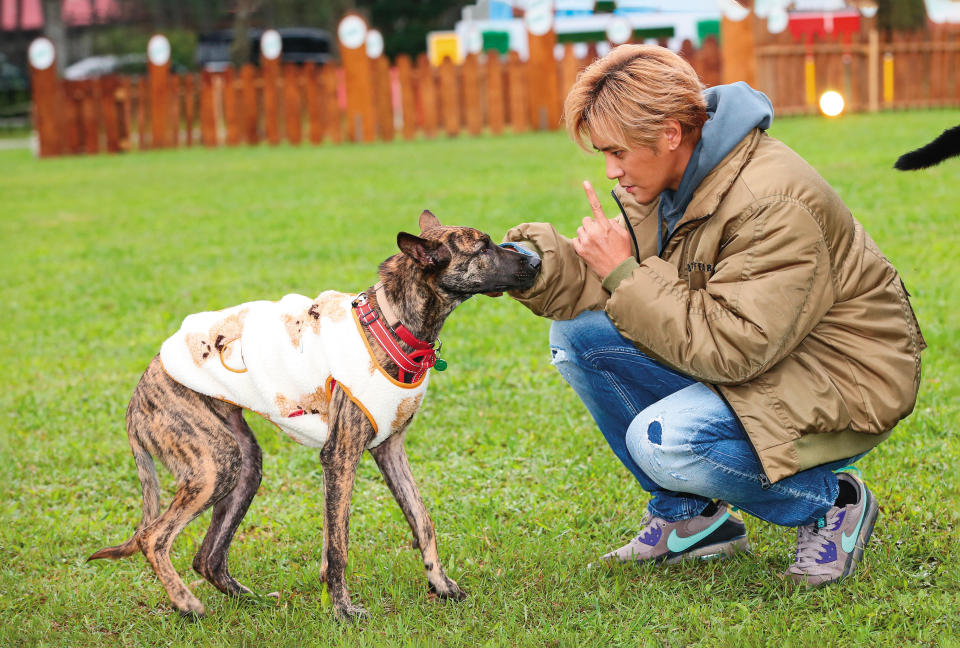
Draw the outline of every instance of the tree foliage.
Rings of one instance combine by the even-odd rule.
[[[926,12],[924,0],[876,0],[878,7],[877,20],[879,29],[892,31],[903,30],[914,30],[923,28],[926,24]]]

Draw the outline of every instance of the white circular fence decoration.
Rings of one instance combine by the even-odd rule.
[[[260,41],[260,50],[263,57],[269,60],[274,60],[280,57],[282,50],[282,39],[278,31],[273,29],[269,29],[262,34]]]
[[[169,40],[160,33],[151,37],[148,43],[147,50],[147,56],[150,63],[157,66],[162,66],[168,63],[170,59],[171,51]]]
[[[367,27],[363,19],[355,15],[348,15],[341,20],[338,26],[337,33],[339,39],[342,44],[349,49],[356,49],[364,45],[367,33]]]
[[[629,20],[623,17],[617,17],[609,22],[606,29],[606,36],[609,41],[616,45],[622,44],[628,42],[631,38],[633,34],[633,27]]]
[[[542,36],[548,33],[553,26],[553,4],[552,0],[530,0],[527,6],[524,17],[527,28],[530,33],[536,36]]]
[[[774,9],[769,14],[767,18],[767,29],[770,33],[775,34],[783,32],[787,28],[789,21],[789,16],[785,9]]]
[[[742,21],[744,19],[749,15],[750,10],[737,2],[736,0],[717,0],[718,7],[726,19],[736,22]]]
[[[366,51],[368,58],[375,59],[379,57],[383,54],[384,46],[384,40],[382,35],[378,30],[374,29],[368,31],[365,39]]]
[[[55,58],[55,49],[51,41],[44,37],[39,37],[32,41],[28,49],[28,57],[30,65],[37,70],[44,70],[48,68],[52,65]]]

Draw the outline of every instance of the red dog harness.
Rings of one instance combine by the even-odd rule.
[[[434,343],[429,343],[418,339],[401,324],[389,327],[371,306],[366,293],[362,293],[351,303],[359,320],[374,337],[393,362],[399,366],[399,380],[404,383],[415,383],[432,367],[436,365],[439,372],[445,369],[446,363],[437,359]],[[409,355],[398,345],[395,336],[414,349]]]

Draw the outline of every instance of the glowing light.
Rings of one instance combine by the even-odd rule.
[[[835,117],[839,115],[843,112],[845,106],[845,102],[843,98],[838,92],[832,91],[827,91],[820,97],[819,105],[822,113],[830,117]]]

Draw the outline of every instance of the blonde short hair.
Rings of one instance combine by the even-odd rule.
[[[668,49],[654,45],[625,44],[615,48],[607,55],[591,64],[581,72],[564,102],[564,117],[569,136],[588,152],[592,150],[591,133],[598,135],[627,150],[644,147],[654,149],[667,118],[679,121],[685,135],[699,130],[707,119],[705,99],[702,94],[703,87],[696,73],[687,61]]]

